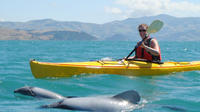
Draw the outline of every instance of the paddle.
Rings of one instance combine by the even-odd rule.
[[[162,28],[163,24],[163,22],[159,20],[154,20],[150,25],[147,30],[148,35],[137,45],[135,47],[129,54],[125,59],[125,60],[129,60],[127,59],[132,55],[133,51],[134,53],[135,51],[138,47],[138,45],[139,47],[142,43],[148,36],[149,35],[152,33],[156,33],[157,32]]]

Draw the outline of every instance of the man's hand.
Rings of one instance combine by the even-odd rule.
[[[143,41],[141,45],[140,46],[140,47],[145,48],[146,45],[145,45]]]

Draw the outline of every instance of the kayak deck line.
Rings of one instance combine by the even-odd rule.
[[[114,63],[104,63],[104,65],[99,65],[101,66],[93,65],[88,65],[80,64],[76,64],[76,62],[72,62],[75,64],[65,63],[56,63],[42,62],[38,62],[38,64],[42,64],[46,65],[45,64],[49,65],[60,66],[66,66],[81,67],[92,67],[90,66],[98,68],[105,67],[109,67],[107,68],[112,67],[118,67],[116,68],[120,67],[125,68],[123,67],[134,68],[167,68],[174,67],[172,68],[177,67],[188,67],[192,66],[190,67],[196,66],[200,66],[200,63],[200,61],[193,61],[195,62],[199,62],[199,63],[195,64],[192,64],[192,62],[164,62],[167,63],[171,63],[175,64],[177,66],[162,66],[162,64],[158,64],[161,66],[157,67],[144,67],[146,66],[142,67],[134,66],[135,67],[131,66],[128,66],[131,64],[129,63],[124,66],[121,66],[125,64],[115,64],[117,66],[109,65],[105,65],[106,64],[112,64]],[[181,65],[177,65],[178,64],[184,64],[182,63],[186,63],[188,64]]]
[[[122,63],[117,61],[104,61],[104,65],[96,61],[82,62],[75,62],[59,63],[45,62],[41,62],[33,60],[32,61],[31,59],[30,64],[31,71],[35,78],[56,77],[71,77],[75,75],[88,74],[114,74],[118,75],[135,76],[150,76],[159,75],[172,74],[172,73],[188,71],[200,70],[200,61],[186,62],[165,62],[162,64],[146,62],[138,61],[124,61],[125,64]]]

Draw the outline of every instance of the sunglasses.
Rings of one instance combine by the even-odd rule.
[[[139,30],[139,32],[146,32],[148,30],[146,30],[142,29],[144,30]]]

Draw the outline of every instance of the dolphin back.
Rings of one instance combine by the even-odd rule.
[[[32,91],[35,93],[36,97],[41,98],[54,99],[62,99],[65,98],[61,95],[51,91],[44,89],[36,87],[33,87]]]
[[[112,97],[115,99],[120,100],[124,100],[129,101],[129,102],[134,104],[138,104],[138,103],[140,100],[141,99],[139,93],[137,91],[133,90],[128,90],[130,91],[126,91],[118,94]]]

